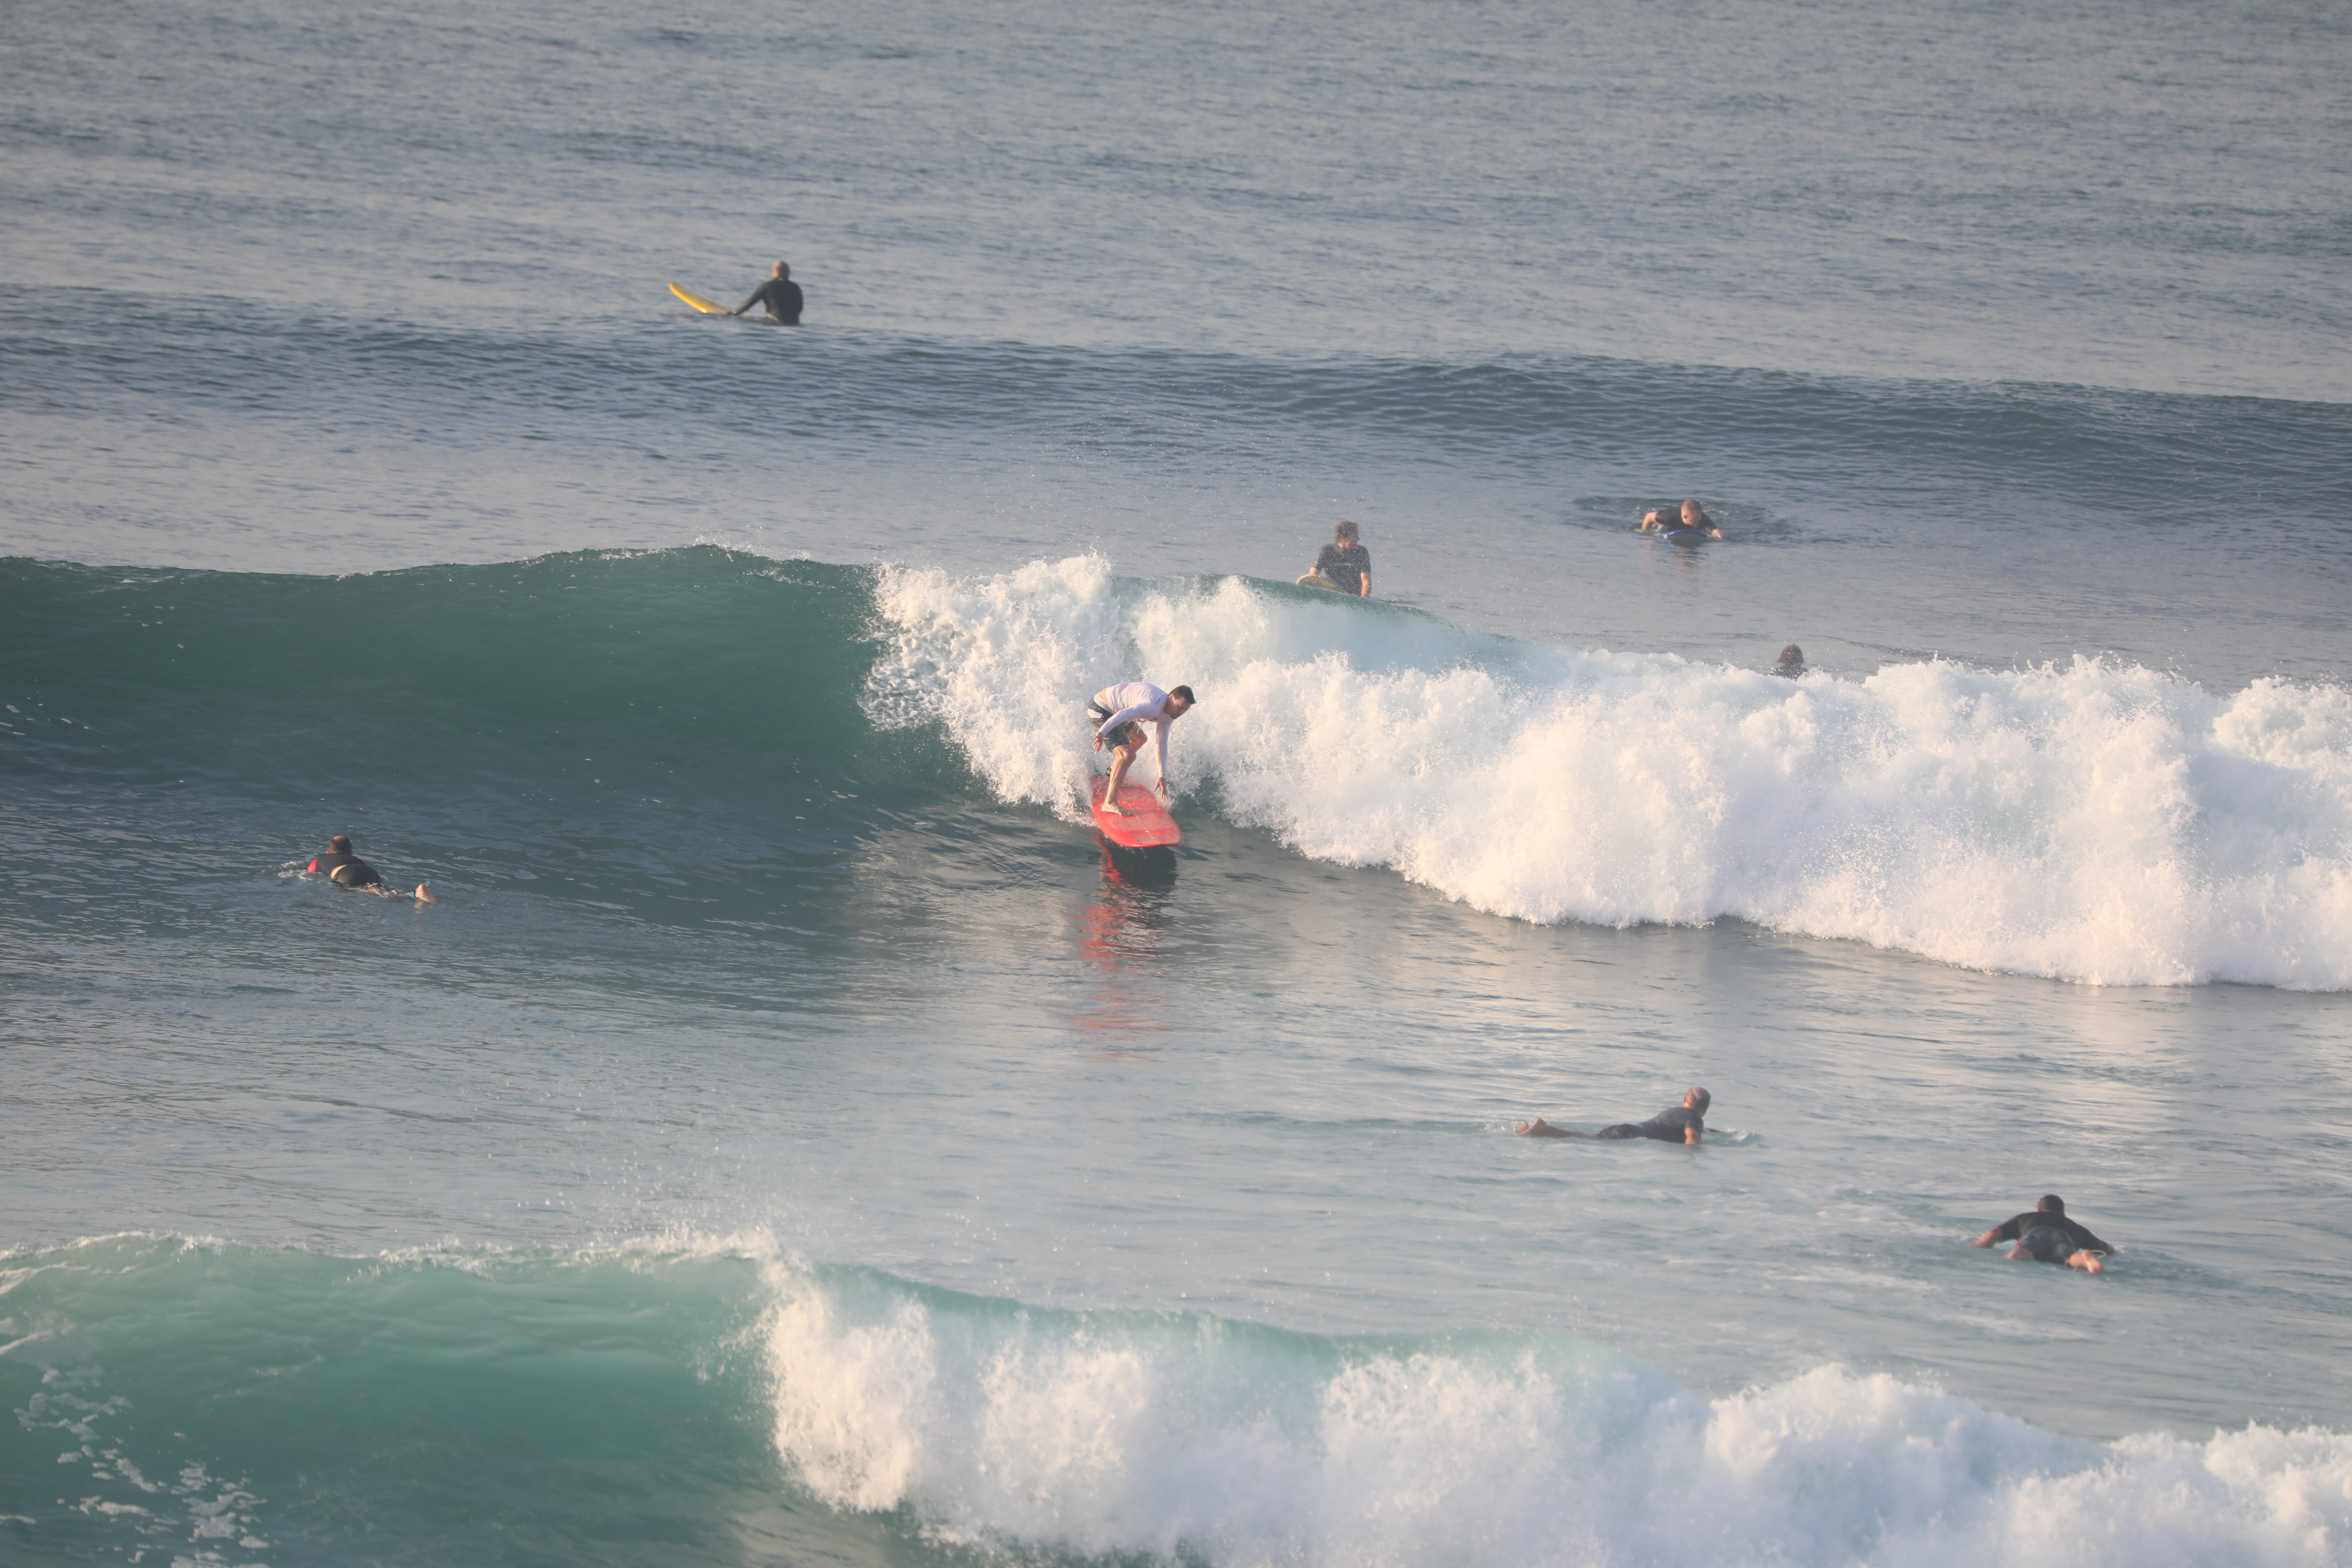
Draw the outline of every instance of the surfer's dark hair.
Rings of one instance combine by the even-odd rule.
[[[343,835],[335,835],[330,838],[330,849],[337,853],[350,853],[352,847],[350,838]]]
[[[1169,694],[1172,698],[1181,698],[1190,705],[1197,700],[1192,688],[1188,685],[1179,685],[1171,689]]]
[[[1350,542],[1357,542],[1360,538],[1360,531],[1357,524],[1352,521],[1343,520],[1335,525],[1335,539]]]
[[[2043,1194],[2037,1203],[2037,1212],[2063,1215],[2064,1211],[2063,1200],[2056,1194]]]

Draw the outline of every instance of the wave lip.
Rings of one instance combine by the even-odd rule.
[[[1475,635],[1399,607],[1325,603],[1299,591],[1240,578],[1153,584],[1118,579],[1099,559],[1081,558],[976,580],[907,569],[883,573],[876,594],[889,646],[871,681],[898,722],[936,719],[1000,798],[1044,803],[1072,817],[1090,760],[1076,716],[1088,693],[1117,678],[1195,684],[1203,700],[1171,741],[1179,786],[1213,779],[1221,809],[1313,858],[1396,871],[1487,911],[1544,922],[1701,924],[1723,917],[1920,953],[1964,966],[2114,985],[2242,982],[2318,991],[2352,988],[2352,693],[2266,679],[2226,698],[2146,668],[2092,659],[2005,672],[1936,661],[1890,666],[1860,681],[1813,674],[1801,681],[1676,659],[1538,647]]]
[[[1833,1367],[1712,1403],[1583,1342],[1534,1336],[1333,1339],[1254,1327],[1202,1314],[1048,1310],[914,1287],[871,1271],[772,1268],[778,1300],[766,1328],[780,1451],[817,1498],[845,1511],[910,1511],[934,1539],[963,1548],[1096,1558],[1126,1554],[1236,1568],[1330,1564],[1855,1563],[2329,1563],[2352,1524],[2352,1437],[2252,1427],[2197,1444],[2153,1435],[2104,1446],[2063,1438],[1937,1391]]]
[[[11,1563],[173,1553],[188,1562],[908,1562],[918,1536],[948,1561],[1135,1558],[1213,1568],[1631,1563],[2238,1563],[2304,1568],[2337,1563],[2352,1532],[2352,1435],[2252,1426],[2195,1442],[2150,1434],[2103,1445],[2057,1436],[1938,1391],[1834,1367],[1712,1401],[1591,1342],[1499,1330],[1445,1335],[1316,1335],[1192,1311],[1065,1310],[924,1287],[870,1268],[803,1264],[763,1238],[665,1238],[610,1247],[506,1253],[452,1247],[362,1258],[128,1235],[0,1255],[0,1519]]]

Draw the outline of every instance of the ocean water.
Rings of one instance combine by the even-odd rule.
[[[361,6],[23,1],[0,23],[0,1562],[225,1564],[2055,1564],[2352,1563],[2352,17],[2332,6],[1334,5]],[[1083,816],[1085,697],[1129,677],[1200,689],[1172,737],[1173,866],[1107,864]],[[2048,1191],[2120,1249],[2096,1279],[1966,1245]],[[1660,1110],[1697,1082],[1716,1097],[1699,1149],[1517,1139],[1530,1115],[1585,1130]],[[809,293],[800,331],[694,317],[665,284],[738,300],[781,254]],[[1292,586],[1341,517],[1373,550],[1372,601]],[[340,892],[301,870],[333,832],[433,904]],[[1727,537],[1676,550],[1633,524],[1693,495]]]

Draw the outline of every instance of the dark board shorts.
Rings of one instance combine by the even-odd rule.
[[[1145,743],[1145,735],[1139,721],[1131,721],[1121,730],[1103,738],[1113,746],[1122,742],[1139,754]],[[1101,726],[1111,717],[1110,713],[1090,703],[1087,710],[1088,727],[1098,733]]]
[[[2060,1227],[2045,1226],[2025,1230],[2018,1245],[2025,1256],[2035,1260],[2062,1264],[2082,1249],[2073,1236]]]

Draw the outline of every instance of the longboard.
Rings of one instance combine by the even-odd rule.
[[[691,292],[674,281],[669,284],[670,291],[679,300],[698,311],[705,314],[726,313],[728,308]]]
[[[1094,775],[1091,786],[1093,818],[1103,837],[1118,847],[1136,849],[1173,846],[1181,842],[1181,831],[1154,790],[1131,779],[1123,782],[1118,801],[1126,816],[1113,816],[1103,809],[1108,775]]]

